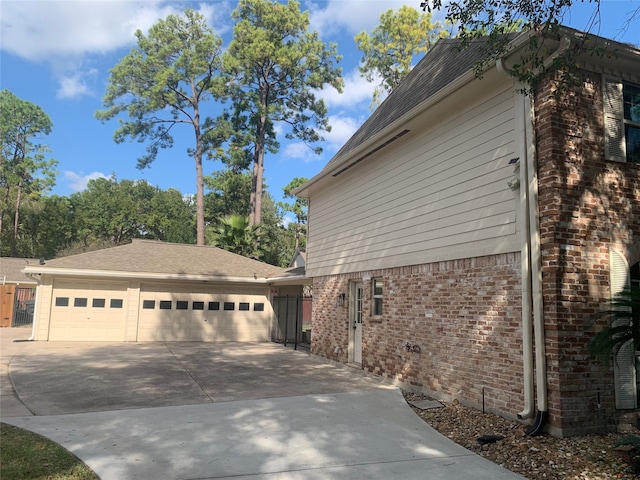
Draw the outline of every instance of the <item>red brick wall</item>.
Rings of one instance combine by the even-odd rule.
[[[341,362],[347,362],[348,334],[348,308],[335,305],[340,292],[348,292],[349,279],[382,278],[384,283],[383,315],[381,319],[371,318],[371,280],[364,281],[363,344],[362,366],[367,371],[396,379],[406,385],[423,390],[443,399],[457,399],[463,403],[481,407],[484,386],[486,409],[514,417],[523,407],[523,389],[520,267],[519,254],[506,254],[354,274],[314,278],[314,307],[312,345],[313,353]],[[406,344],[419,347],[419,353],[406,350]]]
[[[550,79],[538,91],[535,102],[539,185],[539,199],[543,278],[544,313],[550,413],[550,427],[560,435],[569,435],[590,429],[599,430],[603,423],[613,424],[616,417],[612,366],[599,365],[588,353],[588,343],[595,330],[589,319],[609,297],[609,248],[614,247],[623,252],[632,263],[640,258],[630,258],[640,243],[640,165],[604,161],[603,101],[601,75],[580,71],[577,85],[562,95],[557,96],[554,82]],[[598,393],[601,400],[601,411],[597,406]]]

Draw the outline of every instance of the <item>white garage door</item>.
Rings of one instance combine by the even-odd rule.
[[[265,295],[257,295],[237,289],[228,289],[223,292],[201,292],[173,290],[166,287],[142,286],[141,293],[138,332],[138,341],[235,341],[244,342],[269,340],[269,332],[271,307]]]
[[[53,293],[49,339],[63,341],[121,341],[125,339],[127,285],[119,283],[110,283],[79,281],[59,281],[54,284]]]

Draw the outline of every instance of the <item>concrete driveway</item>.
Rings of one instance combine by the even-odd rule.
[[[45,435],[69,449],[98,473],[102,480],[143,479],[197,480],[226,478],[277,479],[386,479],[411,477],[425,479],[522,479],[444,438],[419,419],[406,404],[399,391],[380,378],[347,367],[334,365],[302,352],[274,344],[128,343],[26,342],[30,329],[0,329],[1,396],[0,407],[1,421]]]

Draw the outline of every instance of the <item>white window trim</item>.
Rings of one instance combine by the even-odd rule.
[[[384,310],[383,306],[384,306],[383,296],[384,294],[384,282],[382,278],[373,278],[371,285],[371,296],[372,294],[371,303],[371,315],[375,317],[382,317]],[[375,292],[376,281],[382,282],[382,292],[380,295],[376,295]],[[376,313],[375,305],[376,299],[380,299],[381,303],[381,308],[380,306],[381,313]]]

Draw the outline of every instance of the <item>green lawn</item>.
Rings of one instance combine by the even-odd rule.
[[[5,480],[100,480],[94,472],[71,453],[56,443],[39,435],[4,423],[0,423],[0,479]]]

